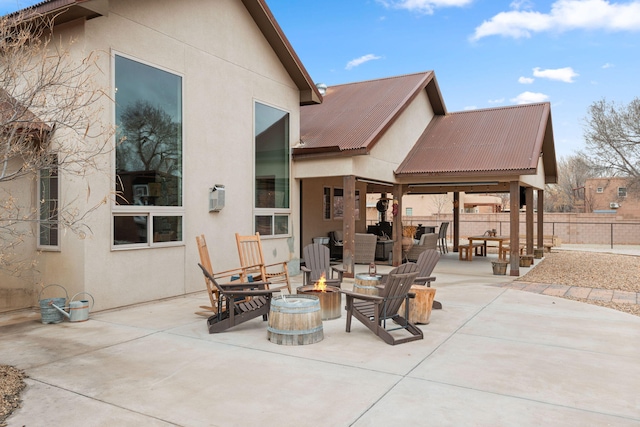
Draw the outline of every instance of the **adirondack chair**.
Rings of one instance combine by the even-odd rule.
[[[242,269],[241,280],[246,283],[251,274],[256,281],[266,281],[272,284],[278,285],[285,284],[290,294],[291,288],[288,271],[287,262],[282,262],[265,265],[262,247],[260,239],[260,235],[257,231],[255,235],[243,236],[236,232],[236,238],[241,267]],[[277,271],[274,271],[274,267],[277,267]],[[284,286],[280,286],[278,289],[284,288]]]
[[[330,266],[330,249],[319,243],[314,243],[308,245],[303,248],[303,258],[306,264],[300,267],[304,274],[303,279],[303,285],[312,284],[318,281],[323,273],[325,276],[326,284],[335,287],[340,288],[345,270],[342,266]],[[334,271],[338,275],[334,279]]]
[[[447,235],[447,231],[449,224],[449,222],[442,222],[439,229],[438,238],[438,245],[440,250],[442,254],[447,253],[448,253]]]
[[[379,286],[379,295],[370,295],[341,290],[346,295],[346,307],[347,311],[346,332],[351,332],[351,316],[356,318],[375,334],[388,344],[394,345],[416,340],[423,339],[423,332],[417,327],[408,321],[408,312],[405,317],[400,316],[398,312],[403,302],[409,308],[409,298],[415,296],[410,291],[411,286],[418,274],[417,267],[414,263],[410,266],[402,265],[389,274],[384,285]],[[410,335],[406,337],[399,337],[397,333],[393,334],[390,332],[405,329]],[[396,326],[387,329],[387,322],[395,322]],[[412,272],[398,273],[397,270],[413,270]]]
[[[213,276],[202,264],[198,263],[208,281],[212,283],[216,288],[220,297],[217,301],[217,308],[216,313],[207,319],[207,324],[209,333],[218,333],[223,331],[259,316],[262,316],[266,322],[270,309],[271,298],[276,289],[267,289],[268,282],[259,282],[245,283],[239,282],[233,283],[219,284]]]
[[[413,284],[430,286],[431,282],[437,279],[431,275],[436,265],[440,258],[440,255],[436,249],[428,249],[420,254],[416,263],[418,270],[418,276]],[[437,301],[433,301],[432,308],[435,309],[442,309],[442,304]]]
[[[196,236],[196,240],[200,259],[200,262],[209,273],[216,279],[228,278],[234,276],[240,277],[242,270],[239,268],[214,273],[210,259],[205,237],[203,234],[199,236]],[[206,311],[196,311],[195,314],[206,316],[210,316],[214,313],[217,313],[220,296],[217,288],[205,275],[205,283],[211,304],[210,306],[203,305],[198,307]],[[225,305],[223,303],[221,306],[224,311]]]

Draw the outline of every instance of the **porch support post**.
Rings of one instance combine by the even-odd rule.
[[[453,252],[458,252],[459,238],[460,211],[459,207],[460,199],[460,192],[454,192],[453,195],[453,226]]]
[[[534,245],[533,236],[534,225],[533,206],[534,203],[533,198],[533,187],[526,187],[525,193],[526,213],[526,253],[529,255],[533,255],[533,249]]]
[[[519,276],[519,206],[520,200],[519,181],[510,181],[510,239],[510,276]]]
[[[356,180],[354,175],[343,176],[343,187],[344,185],[343,200],[343,263],[345,270],[344,277],[353,278],[355,273],[354,255],[355,253],[355,186]]]
[[[403,260],[402,247],[402,202],[403,188],[402,184],[393,184],[393,203],[397,202],[397,214],[393,215],[393,226],[392,230],[393,248],[392,252],[393,254],[392,260],[393,266],[397,266],[401,265]]]
[[[537,205],[537,249],[544,249],[544,190],[537,190],[537,198],[538,196]]]

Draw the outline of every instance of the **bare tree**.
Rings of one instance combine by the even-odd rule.
[[[436,207],[437,219],[439,222],[440,217],[443,212],[445,212],[445,208],[451,203],[451,200],[447,192],[443,194],[437,194],[433,196],[433,199],[435,207]]]
[[[594,102],[589,108],[588,112],[589,116],[586,120],[585,138],[588,154],[591,161],[605,170],[610,176],[622,176],[630,178],[628,188],[637,187],[640,183],[640,98],[636,98],[628,104],[618,105],[612,102],[608,102],[604,99]]]
[[[54,170],[57,176],[81,176],[99,169],[97,162],[99,155],[108,150],[112,127],[98,122],[100,102],[105,93],[94,82],[98,68],[95,63],[98,56],[92,53],[80,60],[70,58],[73,40],[54,39],[53,17],[18,14],[0,18],[0,190],[3,202],[0,206],[0,269],[16,273],[35,264],[33,259],[21,259],[16,249],[36,232],[34,225],[41,219],[41,205],[46,202],[39,195],[34,206],[33,198],[24,196],[25,190],[32,192],[39,171]],[[75,200],[58,200],[54,209],[57,226],[82,234],[88,232],[85,220],[88,213],[107,200],[106,194],[102,201],[92,207],[79,208]]]
[[[558,162],[558,183],[547,187],[545,191],[545,211],[566,212],[584,211],[586,207],[588,195],[584,191],[586,179],[597,176],[597,170],[585,156],[577,154],[573,156],[561,157]]]

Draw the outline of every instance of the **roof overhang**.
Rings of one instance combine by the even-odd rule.
[[[300,91],[300,105],[318,104],[322,102],[322,96],[309,75],[269,8],[264,0],[241,0],[254,20],[297,86]]]

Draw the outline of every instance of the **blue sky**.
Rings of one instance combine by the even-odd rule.
[[[557,156],[568,156],[584,148],[583,130],[589,104],[602,98],[619,103],[627,103],[640,95],[640,0],[567,0],[545,1],[516,0],[512,1],[484,0],[266,0],[283,30],[315,82],[333,85],[430,70],[435,72],[448,111],[495,107],[530,102],[547,101],[551,103]],[[37,2],[24,0],[0,0],[0,13],[6,13]]]

